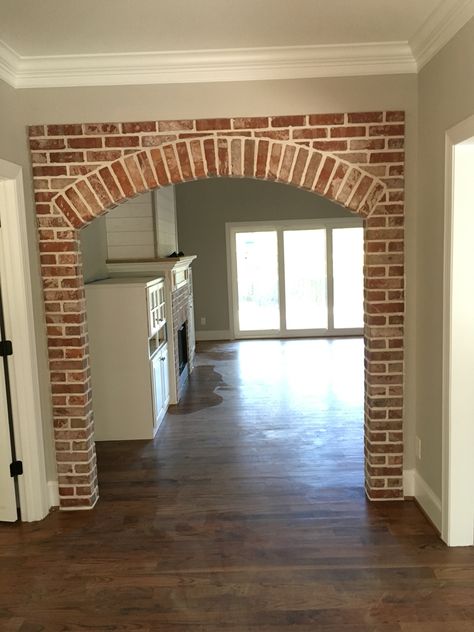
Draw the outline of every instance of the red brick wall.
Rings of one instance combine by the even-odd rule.
[[[173,330],[168,333],[175,338],[173,365],[179,396],[179,357],[177,339],[178,331],[183,324],[188,321],[191,315],[191,311],[190,304],[192,300],[192,278],[189,274],[189,281],[182,287],[174,290],[171,296],[173,319]],[[195,340],[188,327],[187,332],[187,343],[188,365],[189,372],[193,371],[194,361],[194,350]]]
[[[404,112],[365,112],[246,118],[31,126],[30,135],[49,350],[60,495],[62,508],[89,508],[98,498],[94,443],[86,316],[78,230],[116,204],[152,188],[199,178],[219,176],[246,177],[275,180],[307,189],[345,206],[365,219],[365,412],[366,490],[370,499],[402,498],[402,472],[404,267],[403,211],[404,207]]]

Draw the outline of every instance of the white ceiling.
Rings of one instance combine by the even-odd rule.
[[[22,56],[139,52],[182,50],[261,47],[407,41],[411,38],[440,2],[439,0],[165,0],[1,0],[0,39]]]
[[[114,84],[302,77],[405,72],[414,72],[445,44],[474,13],[474,0],[85,0],[0,0],[0,77],[17,87]]]

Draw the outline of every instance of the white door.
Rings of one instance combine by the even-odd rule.
[[[159,424],[159,418],[163,406],[161,382],[161,355],[158,351],[154,356],[151,361],[153,396],[154,427],[156,428]]]
[[[161,357],[162,383],[163,404],[164,412],[166,412],[169,402],[170,395],[169,382],[168,354],[167,344],[162,348]]]
[[[474,337],[473,324],[474,316],[473,281],[474,251],[472,247],[472,236],[474,228],[473,200],[474,142],[474,115],[448,131],[446,139],[445,222],[444,286],[443,401],[443,464],[442,514],[440,520],[439,509],[430,499],[425,508],[429,516],[438,528],[441,520],[442,539],[450,546],[472,546],[474,542],[474,464],[471,447],[474,441],[474,401],[472,395],[472,377],[474,370]]]
[[[153,398],[154,420],[154,427],[156,431],[165,416],[169,402],[169,378],[168,355],[167,345],[165,344],[154,356],[151,361],[152,365]]]
[[[152,365],[153,398],[154,422],[155,431],[158,428],[164,415],[164,410],[165,404],[163,396],[162,373],[162,352],[158,351],[153,357],[151,361]]]
[[[12,461],[11,441],[9,415],[7,400],[5,374],[4,358],[0,357],[0,521],[14,521],[18,520],[14,478],[10,476],[10,465]],[[1,312],[1,296],[0,299],[0,322],[1,328],[3,331],[3,320]]]

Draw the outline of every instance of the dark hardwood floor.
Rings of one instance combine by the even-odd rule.
[[[188,391],[179,406],[172,408],[154,442],[111,442],[98,444],[101,499],[93,512],[53,513],[41,523],[0,525],[0,630],[22,631],[241,632],[474,632],[474,549],[447,549],[413,502],[367,503],[363,491],[362,426],[362,340],[247,341],[239,343],[202,343]]]

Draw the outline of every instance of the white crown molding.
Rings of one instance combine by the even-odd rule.
[[[416,59],[418,71],[432,59],[443,47],[474,15],[474,0],[443,0],[436,8],[409,42],[414,58]]]
[[[364,44],[233,49],[116,54],[33,57],[22,57],[0,44],[0,58],[4,49],[8,54],[8,72],[3,72],[3,67],[0,63],[0,77],[16,88],[35,88],[203,82],[260,80],[386,74],[416,73],[416,64],[406,41]]]

